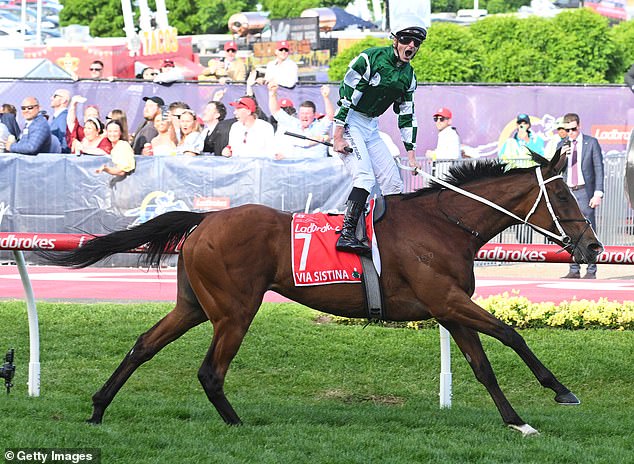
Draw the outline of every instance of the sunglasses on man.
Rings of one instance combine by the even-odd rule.
[[[564,130],[568,133],[572,132],[576,132],[578,129],[578,125],[577,127],[571,128],[567,128]]]
[[[103,68],[99,67],[90,67],[90,71],[92,71],[97,72],[102,71]]]
[[[435,116],[434,115],[433,120],[436,122],[440,121],[441,122],[442,122],[449,118],[447,118],[440,116]]]
[[[403,45],[408,45],[413,42],[414,47],[419,48],[422,42],[422,40],[421,39],[413,36],[406,35],[402,35],[397,37],[399,43]]]
[[[30,111],[34,109],[35,108],[39,107],[39,105],[29,105],[27,106],[21,106],[21,110],[24,111]]]

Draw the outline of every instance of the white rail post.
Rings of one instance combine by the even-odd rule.
[[[39,327],[37,310],[31,284],[22,251],[16,250],[13,251],[25,293],[25,298],[27,307],[29,326],[30,352],[30,357],[28,377],[28,392],[29,396],[39,397],[40,393],[40,373],[39,350]]]
[[[440,381],[440,390],[439,394],[440,400],[440,408],[451,408],[452,392],[452,377],[451,368],[450,345],[450,334],[443,326],[439,324],[441,354],[440,355],[441,360]]]

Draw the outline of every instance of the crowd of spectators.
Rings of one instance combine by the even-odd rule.
[[[297,108],[289,98],[279,98],[277,92],[280,85],[272,74],[260,82],[268,87],[269,101],[260,106],[253,92],[253,86],[257,84],[257,71],[253,70],[249,77],[245,95],[232,102],[222,102],[226,89],[219,90],[200,108],[193,108],[188,101],[165,102],[159,95],[145,95],[138,104],[143,104],[143,121],[133,130],[129,130],[126,112],[116,108],[102,112],[98,104],[81,95],[71,95],[67,89],[56,89],[50,97],[49,105],[45,106],[35,97],[26,97],[19,108],[23,123],[18,123],[17,109],[7,102],[3,105],[0,114],[0,151],[32,155],[51,153],[104,156],[109,159],[96,171],[124,177],[135,170],[135,156],[192,156],[211,155],[229,157],[259,157],[272,159],[328,157],[329,153],[324,143],[330,140],[334,112],[327,85],[322,88],[324,114],[318,112],[316,104],[310,100],[302,101]],[[246,69],[236,60],[228,59],[228,66],[216,74],[221,82],[245,78]],[[282,66],[287,66],[288,45],[284,43],[278,52]],[[103,64],[96,61],[90,66],[95,78],[102,78]],[[231,54],[236,50],[235,42],[229,42],[224,49]],[[172,68],[174,64],[164,63],[162,68]],[[299,136],[289,137],[286,132],[291,132]],[[161,75],[166,70],[162,69],[156,73]],[[269,116],[262,108],[268,108]]]

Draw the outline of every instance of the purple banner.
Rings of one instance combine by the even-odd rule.
[[[554,119],[568,112],[579,113],[582,131],[598,138],[605,153],[624,151],[631,131],[634,127],[634,94],[625,86],[608,85],[604,86],[486,85],[430,85],[420,84],[415,103],[419,126],[418,139],[418,156],[424,156],[425,150],[434,148],[438,135],[431,115],[440,107],[447,107],[453,112],[453,125],[457,128],[466,152],[476,156],[495,156],[503,141],[510,136],[515,126],[515,118],[518,113],[528,113],[533,121],[533,129],[547,141],[554,136]],[[245,94],[245,86],[240,84],[222,86],[196,83],[176,83],[168,85],[141,82],[77,81],[2,81],[0,85],[1,103],[10,103],[18,107],[24,97],[33,96],[38,97],[43,109],[50,111],[50,98],[57,88],[66,88],[73,94],[80,94],[87,97],[87,104],[96,104],[100,107],[102,118],[112,109],[119,108],[127,112],[130,130],[133,131],[142,119],[143,96],[159,95],[166,103],[183,100],[199,113],[217,90],[225,87],[227,91],[223,99],[231,116],[232,110],[228,103]],[[280,89],[279,96],[291,99],[297,108],[303,100],[313,100],[319,112],[325,112],[319,86],[306,84],[292,90]],[[394,114],[389,110],[380,119],[380,127],[393,138],[404,154]],[[256,86],[255,93],[260,105],[268,114],[268,93],[264,86]],[[330,99],[335,103],[338,96],[338,86],[332,83]],[[20,126],[24,123],[19,117]]]

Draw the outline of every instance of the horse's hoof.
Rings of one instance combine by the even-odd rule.
[[[87,425],[88,424],[95,425],[100,425],[102,422],[103,421],[99,418],[91,417],[90,419],[86,420]]]
[[[555,401],[559,404],[564,405],[578,405],[580,404],[580,400],[571,392],[566,392],[568,393],[558,395],[555,397]]]
[[[525,424],[520,425],[508,424],[509,427],[513,429],[521,432],[523,437],[532,436],[538,436],[539,432],[531,426],[530,425],[525,423]]]

